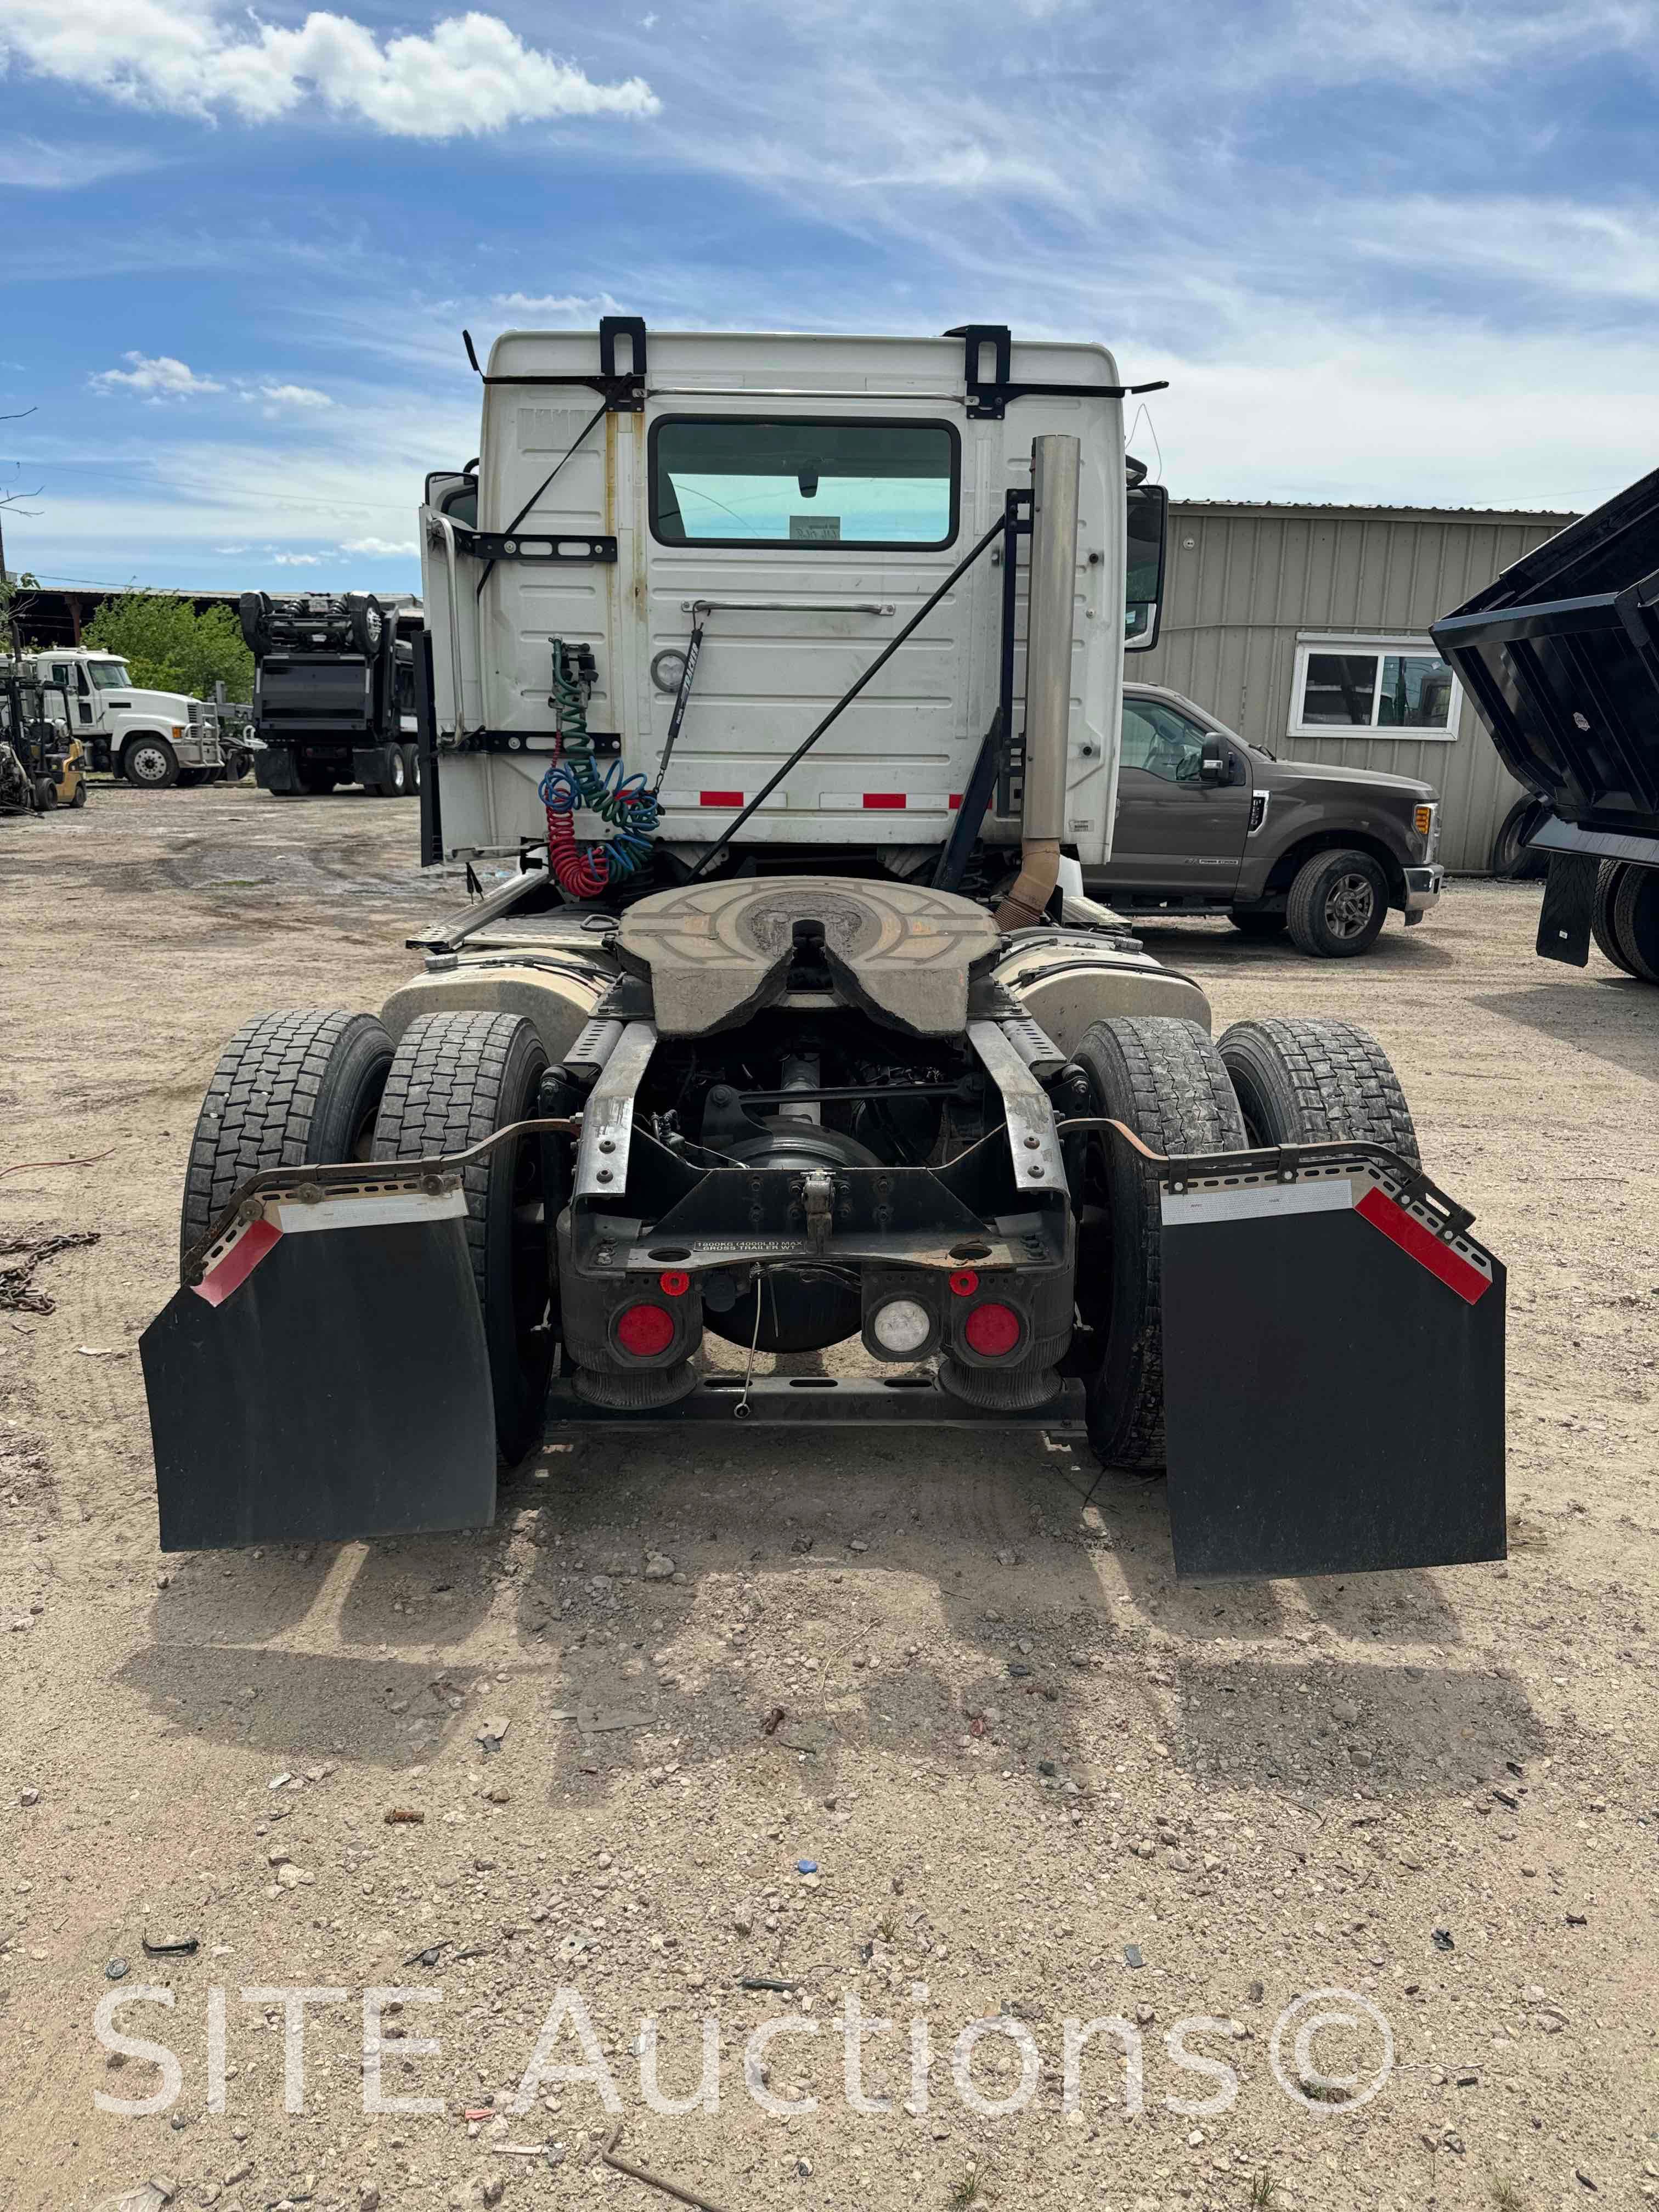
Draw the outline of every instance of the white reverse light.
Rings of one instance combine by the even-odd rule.
[[[884,1304],[872,1316],[872,1332],[882,1349],[893,1353],[913,1353],[926,1343],[933,1328],[930,1313],[920,1302],[908,1297],[896,1297]]]

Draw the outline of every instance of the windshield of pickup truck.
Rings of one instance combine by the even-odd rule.
[[[100,691],[131,688],[132,681],[125,664],[118,660],[92,660],[87,664],[91,682]]]

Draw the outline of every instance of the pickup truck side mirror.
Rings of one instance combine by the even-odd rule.
[[[1210,784],[1224,784],[1230,777],[1230,764],[1226,750],[1218,738],[1211,737],[1205,739],[1202,746],[1200,769],[1200,781]]]

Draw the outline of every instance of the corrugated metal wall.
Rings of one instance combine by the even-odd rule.
[[[1245,736],[1285,757],[1302,757],[1421,777],[1436,786],[1443,801],[1441,858],[1450,869],[1485,872],[1497,827],[1521,790],[1502,767],[1472,705],[1464,700],[1457,738],[1449,741],[1367,734],[1288,738],[1298,636],[1305,633],[1426,636],[1430,623],[1452,610],[1569,520],[1565,515],[1171,502],[1164,617],[1156,648],[1126,657],[1126,679],[1166,684],[1188,696]]]

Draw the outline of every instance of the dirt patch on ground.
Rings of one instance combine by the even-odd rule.
[[[1583,975],[1534,961],[1535,888],[1455,884],[1431,921],[1354,964],[1318,964],[1206,924],[1149,929],[1150,949],[1203,980],[1220,1023],[1266,1011],[1340,1012],[1375,1028],[1404,1078],[1431,1172],[1470,1206],[1510,1271],[1510,1559],[1507,1566],[1242,1589],[1177,1587],[1159,1487],[1106,1480],[1074,1455],[961,1432],[799,1446],[739,1432],[556,1446],[515,1479],[487,1534],[365,1546],[161,1559],[136,1339],[172,1290],[182,1165],[199,1097],[225,1037],[252,1013],[289,1004],[375,1006],[412,964],[402,940],[447,895],[414,868],[416,809],[352,796],[282,802],[244,788],[148,795],[100,787],[84,814],[9,825],[0,856],[9,975],[3,1166],[76,1158],[0,1180],[0,1237],[96,1232],[35,1269],[54,1310],[0,1312],[0,2044],[6,2088],[0,2199],[58,2212],[155,2179],[183,2203],[422,2206],[670,2203],[594,2158],[615,2124],[592,2081],[545,2079],[508,2110],[560,1990],[579,1991],[627,2126],[618,2153],[722,2207],[1558,2205],[1654,2195],[1655,1606],[1659,1000],[1598,963]],[[144,2099],[161,2077],[142,2054],[113,2064],[93,2029],[99,2000],[145,1987],[115,2026],[176,2051],[183,2078],[169,2109],[123,2118],[94,2097]],[[1281,2032],[1276,2081],[1273,2028],[1298,1997],[1334,1987],[1369,2000],[1393,2034],[1393,2072],[1366,2102],[1382,2031]],[[383,2094],[441,2100],[440,2112],[364,2114],[365,1986],[439,1991],[386,2015]],[[662,2094],[692,2094],[702,2016],[714,2017],[720,2109],[670,2116],[642,2094],[641,2018],[654,2014]],[[306,2109],[284,2112],[284,1985],[345,1992],[306,2008]],[[952,2083],[952,2045],[980,2020],[969,2083],[981,2106],[1036,2079],[1024,2111],[990,2118]],[[1066,2095],[1066,2020],[1117,2019],[1088,2044]],[[854,2112],[843,2077],[849,2033],[882,2112]],[[1138,2043],[1144,2109],[1126,2112],[1124,2043]],[[215,1989],[225,1991],[222,2079],[209,2071]],[[846,1993],[888,2028],[848,2031]],[[585,2063],[568,2021],[551,2063]]]

